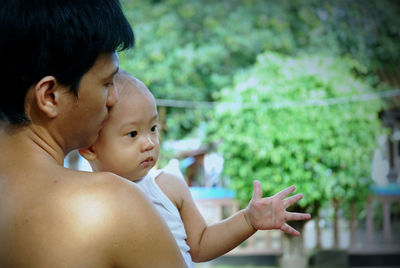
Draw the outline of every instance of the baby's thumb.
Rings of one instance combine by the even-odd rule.
[[[252,199],[254,200],[261,199],[262,197],[262,191],[260,182],[258,180],[254,180],[253,182],[254,188]]]

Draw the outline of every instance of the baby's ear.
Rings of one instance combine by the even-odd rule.
[[[90,146],[90,147],[83,148],[78,150],[79,154],[88,161],[90,162],[95,160],[97,156],[96,155],[94,148],[94,146]]]

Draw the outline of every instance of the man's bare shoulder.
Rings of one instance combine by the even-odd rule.
[[[145,204],[150,203],[147,199],[135,184],[112,173],[106,172],[77,172],[70,175],[74,177],[69,180],[66,187],[60,192],[64,193],[59,196],[58,200],[60,207],[70,212],[69,215],[73,222],[78,224],[79,228],[83,228],[87,226],[95,225],[97,230],[101,231],[101,226],[108,228],[110,224],[113,225],[116,218],[122,219],[125,212],[130,212],[130,214],[138,214],[142,213],[147,214],[142,209]]]
[[[146,256],[151,250],[156,235],[168,236],[167,227],[162,225],[163,223],[150,202],[135,184],[112,173],[104,172],[96,172],[92,173],[78,173],[73,180],[80,180],[77,186],[73,185],[70,192],[66,191],[66,196],[64,200],[60,200],[63,213],[67,216],[69,235],[74,234],[82,241],[90,241],[94,256],[100,254],[107,257],[109,261],[116,263],[126,263],[139,265],[143,260],[138,256]]]
[[[73,204],[71,209],[67,207],[66,211],[71,211],[72,223],[76,224],[77,232],[82,234],[86,239],[95,240],[99,252],[103,252],[116,267],[182,267],[179,252],[174,240],[166,225],[151,203],[144,194],[134,183],[111,173],[100,172],[98,173],[79,174],[83,180],[83,188],[69,199]],[[155,251],[159,258],[152,258]],[[169,261],[171,265],[166,265],[163,261]],[[159,241],[155,245],[154,241]]]
[[[64,177],[52,186],[58,190],[53,191],[52,202],[45,202],[50,205],[48,213],[53,215],[52,219],[63,223],[65,230],[60,227],[60,231],[65,231],[71,234],[75,234],[82,239],[85,237],[94,242],[97,240],[101,245],[109,244],[108,239],[112,239],[124,232],[129,232],[134,235],[136,230],[141,230],[141,227],[145,228],[145,223],[148,216],[152,211],[148,200],[135,184],[127,180],[112,173],[106,172],[93,172],[67,171]]]
[[[9,242],[0,244],[0,266],[11,267],[58,267],[61,262],[66,267],[120,267],[109,263],[121,261],[131,264],[141,260],[138,256],[145,254],[140,247],[146,244],[147,234],[158,219],[150,203],[136,185],[111,173],[91,173],[48,167],[46,172],[35,173],[27,180],[15,178],[13,182],[8,181],[3,183],[0,210],[0,240]],[[150,250],[145,245],[143,250]]]

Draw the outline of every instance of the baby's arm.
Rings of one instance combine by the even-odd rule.
[[[224,254],[237,246],[253,234],[258,230],[279,229],[294,235],[300,234],[285,222],[291,220],[306,220],[310,218],[309,214],[293,213],[287,212],[286,208],[301,199],[303,195],[299,194],[283,199],[288,195],[295,190],[294,186],[288,188],[269,198],[262,198],[261,186],[258,181],[254,181],[254,194],[247,208],[236,213],[227,219],[217,223],[208,226],[195,204],[188,187],[185,182],[171,175],[163,174],[158,182],[161,188],[164,192],[175,204],[180,212],[181,218],[184,223],[187,236],[187,240],[193,261],[198,262],[208,261]]]

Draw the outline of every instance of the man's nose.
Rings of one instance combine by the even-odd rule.
[[[108,90],[108,94],[106,104],[106,106],[110,108],[111,107],[116,103],[117,99],[118,95],[117,97],[117,92],[114,85],[112,85]]]

